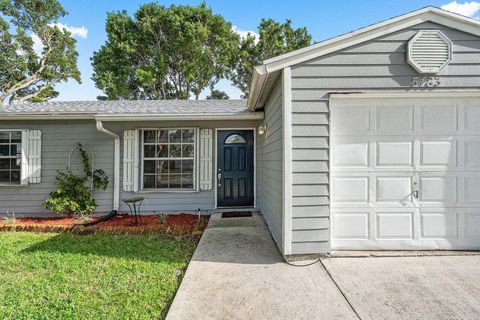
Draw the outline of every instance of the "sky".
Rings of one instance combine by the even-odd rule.
[[[249,0],[235,1],[207,0],[206,2],[212,9],[214,13],[220,14],[234,25],[233,29],[241,35],[247,31],[255,32],[259,23],[262,18],[272,18],[278,21],[291,20],[294,27],[306,27],[315,41],[320,41],[406,13],[430,5],[476,18],[480,15],[480,2],[449,1],[435,0],[428,1],[422,0],[351,0],[347,1],[305,0],[288,1],[276,0]],[[69,14],[58,22],[69,29],[77,40],[77,49],[79,53],[78,66],[81,73],[82,83],[71,81],[57,85],[56,89],[61,93],[55,100],[94,100],[103,93],[96,88],[91,78],[93,71],[90,59],[94,51],[98,50],[106,41],[105,24],[107,12],[125,10],[131,15],[138,9],[140,5],[151,1],[127,0],[59,0]],[[222,80],[215,88],[225,91],[232,98],[239,98],[242,93],[226,80]],[[156,1],[162,5],[168,6],[172,4],[183,5],[199,5],[201,0],[196,1]],[[208,92],[204,92],[200,98],[204,98]]]

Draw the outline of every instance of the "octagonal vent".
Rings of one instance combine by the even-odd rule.
[[[421,30],[408,42],[407,61],[417,72],[422,73],[433,74],[437,73],[450,62],[452,55],[452,45],[450,40],[441,32],[437,30]]]

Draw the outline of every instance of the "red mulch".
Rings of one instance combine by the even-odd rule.
[[[133,220],[131,220],[130,216],[126,214],[120,214],[109,220],[100,223],[94,226],[98,228],[107,227],[109,228],[114,227],[140,227],[157,226],[162,225],[166,227],[188,226],[192,226],[196,224],[198,220],[198,215],[183,213],[179,214],[166,215],[167,222],[163,224],[159,224],[159,217],[155,215],[141,216],[140,217],[138,225],[132,225]],[[78,219],[65,217],[43,217],[41,218],[29,217],[23,218],[16,218],[14,225],[26,225],[33,226],[31,225],[46,226],[57,226],[72,227],[77,224],[84,222]],[[202,223],[207,224],[209,216],[201,216]],[[0,220],[0,226],[6,225],[6,220]],[[98,217],[92,217],[87,221],[94,221],[100,218]]]

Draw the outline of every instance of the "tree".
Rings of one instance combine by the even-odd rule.
[[[80,73],[77,67],[77,60],[78,54],[75,48],[75,41],[66,29],[61,30],[55,23],[67,13],[57,0],[0,0],[0,101],[4,104],[9,104],[28,101],[46,101],[59,95],[54,89],[54,85],[72,78],[80,83]],[[41,52],[35,52],[33,37],[39,38],[42,46]]]
[[[202,90],[214,85],[232,69],[238,51],[239,37],[232,30],[232,26],[222,16],[214,14],[204,3],[198,6],[175,6],[165,7],[154,3],[142,5],[132,18],[124,11],[108,13],[106,24],[107,41],[92,57],[94,72],[93,79],[97,87],[105,93],[107,99],[188,99],[192,94],[197,100]]]
[[[210,94],[205,98],[208,100],[227,100],[231,98],[223,91],[215,89],[212,88]]]
[[[234,85],[240,89],[246,98],[248,95],[254,66],[261,64],[265,60],[278,55],[285,53],[310,45],[312,42],[312,37],[305,27],[296,29],[292,28],[290,20],[286,20],[283,24],[270,19],[262,19],[258,27],[259,33],[258,40],[253,34],[249,33],[246,37],[241,40],[239,57],[235,66],[235,70],[230,78]]]

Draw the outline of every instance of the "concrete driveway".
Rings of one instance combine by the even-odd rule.
[[[368,319],[480,319],[480,256],[454,256],[330,258],[306,267],[297,267],[286,264],[279,253],[261,216],[255,215],[250,218],[235,218],[221,219],[219,215],[213,215],[194,254],[166,319]]]

